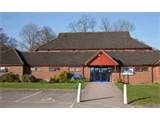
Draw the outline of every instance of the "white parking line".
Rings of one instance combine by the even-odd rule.
[[[74,105],[76,101],[75,99],[70,106],[69,104],[69,108],[73,108]]]
[[[46,102],[54,102],[55,104],[56,100],[54,98],[50,97],[48,98],[43,98],[39,101]]]
[[[32,97],[41,93],[43,91],[40,91],[36,92],[33,94],[23,97],[19,99],[15,100],[15,102],[19,102],[28,98]]]

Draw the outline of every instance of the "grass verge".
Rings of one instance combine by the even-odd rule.
[[[156,105],[160,105],[160,84],[151,84],[149,85],[127,85],[128,93],[128,102],[129,104],[138,105],[145,105],[149,106]],[[117,87],[121,89],[122,91],[123,89],[123,84],[121,83],[115,83]]]
[[[14,83],[4,82],[0,82],[0,88],[21,88],[36,89],[77,89],[78,87],[78,83]],[[87,84],[88,83],[84,82],[82,84],[82,88],[84,88]]]

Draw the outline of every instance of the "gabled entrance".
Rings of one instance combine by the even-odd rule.
[[[115,67],[119,64],[110,56],[105,52],[106,51],[101,50],[99,52],[90,59],[88,60],[87,65],[88,66],[90,67],[90,80],[93,81],[107,81],[105,82],[109,81],[107,82],[111,81],[111,78],[112,72],[114,68]]]

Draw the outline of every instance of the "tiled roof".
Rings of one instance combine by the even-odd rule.
[[[74,66],[81,65],[85,65],[86,61],[88,60],[96,54],[98,52],[23,52],[22,54],[29,65],[33,66],[38,65],[57,65],[61,66],[66,65]],[[123,52],[125,51],[121,52],[113,51],[111,52],[105,52],[109,55],[114,59],[121,65],[154,65],[159,59],[160,61],[160,55],[157,51],[147,52],[141,51]]]
[[[34,66],[35,65],[62,65],[60,66],[67,65],[71,65],[75,66],[79,65],[83,65],[86,61],[87,60],[95,54],[95,52],[23,52],[22,55],[23,55],[25,60],[27,61],[28,65]]]
[[[160,61],[160,55],[158,51],[135,51],[129,52],[125,51],[121,52],[116,52],[118,51],[115,52],[111,51],[113,52],[108,52],[109,56],[110,55],[117,60],[123,65],[154,65],[159,59]]]
[[[23,62],[20,57],[18,53],[18,50],[17,50],[13,48],[8,47],[3,45],[3,49],[2,47],[1,47],[2,49],[0,51],[0,65],[23,65]],[[1,44],[0,47],[1,46],[2,46]]]
[[[50,42],[39,47],[37,50],[57,50],[74,49],[98,49],[96,50],[103,49],[139,49],[143,48],[148,49],[152,49],[151,47],[139,41],[132,38],[128,32],[88,32],[84,33],[78,32],[80,33],[60,33],[57,39],[54,40]]]

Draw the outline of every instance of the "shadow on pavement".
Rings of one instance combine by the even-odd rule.
[[[81,102],[84,102],[97,100],[108,99],[113,98],[113,96],[109,96],[111,97],[107,97],[95,98],[85,100],[81,100]]]

